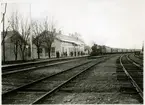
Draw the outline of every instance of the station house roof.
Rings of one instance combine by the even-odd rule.
[[[73,43],[77,45],[84,45],[85,44],[81,39],[71,36],[64,35],[60,34],[58,34],[57,33],[56,38],[62,41],[67,42]]]

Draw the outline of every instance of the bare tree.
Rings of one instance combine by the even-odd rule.
[[[10,26],[12,30],[13,34],[11,38],[11,42],[14,44],[13,49],[14,54],[15,56],[15,60],[17,60],[18,52],[19,45],[21,38],[20,39],[19,28],[19,17],[17,12],[13,12],[10,18],[10,22],[9,20],[10,24]]]
[[[24,21],[25,20],[21,19],[20,26],[21,27],[20,30],[20,34],[22,39],[21,39],[19,44],[20,48],[20,51],[22,59],[23,60],[27,59],[26,58],[26,49],[28,45],[28,43],[27,43],[29,39],[30,33],[30,23],[29,25],[28,20]]]
[[[7,8],[7,3],[5,3],[4,12],[1,14],[3,14],[3,18],[2,18],[1,22],[3,22],[3,38],[2,42],[3,50],[3,60],[5,63],[5,38],[7,34],[7,31],[8,27],[7,27],[5,32],[5,16]]]
[[[49,58],[51,58],[51,48],[52,44],[54,41],[56,35],[56,31],[55,24],[52,22],[54,21],[48,22],[47,17],[46,20],[44,22],[44,28],[45,32],[44,30],[42,34],[44,35],[44,39],[46,40],[44,40],[46,44],[46,50],[47,48]]]
[[[15,60],[17,60],[18,52],[19,51],[20,51],[20,55],[22,60],[25,60],[27,52],[26,51],[28,44],[29,37],[30,33],[30,24],[28,23],[28,19],[23,19],[20,15],[19,17],[18,12],[13,12],[10,18],[10,24],[13,34],[11,38],[12,43],[13,41],[14,46],[13,50],[15,55]]]
[[[38,59],[40,59],[40,48],[44,40],[44,36],[41,34],[43,30],[42,25],[41,23],[37,21],[33,21],[32,24],[32,29],[34,37],[33,42],[36,46],[37,47],[37,51]]]
[[[12,41],[14,45],[13,46],[13,51],[15,56],[15,60],[17,60],[18,57],[19,45],[21,41],[21,39],[20,35],[18,31],[13,31],[13,36],[11,38],[11,43]]]

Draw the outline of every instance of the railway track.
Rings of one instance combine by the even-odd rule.
[[[138,67],[139,69],[143,70],[143,62],[134,58],[132,58],[132,55],[128,55],[126,56],[128,60],[129,61],[134,65]]]
[[[8,92],[2,95],[2,103],[5,104],[19,104],[17,103],[26,104],[32,104],[41,103],[41,102],[45,97],[50,95],[54,92],[58,90],[63,86],[76,77],[97,64],[102,63],[100,62],[106,61],[104,60],[108,58],[101,58],[99,61],[95,60],[87,62],[84,63],[74,67],[68,69],[63,71],[47,77],[43,78],[40,79],[24,86],[22,86],[14,90]]]
[[[124,72],[127,77],[124,79],[128,79],[125,81],[128,81],[129,80],[133,86],[134,88],[137,92],[138,95],[139,93],[139,97],[140,95],[142,102],[143,100],[143,71],[141,70],[140,69],[137,65],[133,63],[128,59],[128,55],[122,55],[120,58],[120,63]]]
[[[134,57],[139,58],[137,59],[143,60],[143,57],[142,57],[138,55],[134,54]]]
[[[38,68],[30,70],[25,70],[22,72],[20,72],[10,73],[6,75],[2,75],[2,93],[5,93],[10,91],[14,89],[16,89],[20,87],[35,81],[41,79],[39,78],[44,78],[56,73],[60,72],[67,69],[78,65],[78,61],[80,65],[81,64],[85,63],[89,61],[92,61],[90,60],[86,60],[88,59],[84,60],[80,59],[81,60],[76,60],[69,62],[68,62],[61,64],[54,65],[50,67],[50,66],[48,67]]]
[[[45,64],[33,65],[34,66],[23,68],[25,67],[21,68],[17,68],[13,69],[14,68],[6,70],[2,70],[2,75],[7,75],[15,73],[23,72],[37,69],[48,67],[56,65],[63,64],[69,62],[75,61],[77,59],[74,60],[62,61],[54,63],[51,63],[47,64],[49,63]]]
[[[65,59],[51,60],[48,61],[48,60],[41,61],[31,62],[20,64],[6,65],[8,66],[3,65],[5,66],[2,66],[2,75],[6,75],[14,73],[21,72],[29,70],[33,70],[37,68],[37,69],[40,68],[49,67],[50,66],[62,64],[76,60],[78,60],[78,58],[73,58],[69,59]],[[83,57],[80,59],[84,59],[87,57]]]
[[[133,58],[138,61],[139,61],[140,64],[140,61],[142,65],[143,63],[143,54],[141,55],[137,55],[133,54],[132,57],[133,55],[132,59]]]
[[[78,61],[79,63],[80,64],[90,60],[86,57],[83,58],[79,59],[75,59],[64,61],[54,63],[50,64],[47,64],[43,65],[43,62],[39,67],[39,65],[37,66],[31,65],[35,67],[33,67],[21,69],[16,70],[8,71],[2,74],[2,94],[12,90],[20,87],[26,84],[28,84],[39,79],[39,78],[43,78],[61,71],[72,67],[76,65],[78,65]],[[102,56],[96,56],[96,58],[100,58]],[[29,79],[30,78],[32,79]]]

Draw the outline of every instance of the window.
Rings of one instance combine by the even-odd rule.
[[[55,47],[51,47],[51,53],[55,53]],[[45,47],[45,52],[48,53],[48,49],[46,48]]]
[[[51,53],[55,53],[55,47],[52,47],[51,49]]]

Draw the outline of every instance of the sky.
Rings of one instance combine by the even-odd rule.
[[[79,33],[86,44],[91,45],[94,43],[102,45],[104,45],[117,48],[141,48],[143,42],[145,38],[145,1],[143,0],[42,0],[37,2],[31,2],[18,3],[20,2],[14,3],[8,3],[7,13],[6,15],[7,19],[9,18],[12,13],[13,12],[17,10],[19,13],[25,17],[31,17],[31,19],[42,20],[47,17],[51,20],[55,21],[55,23],[57,27],[57,29],[61,30],[63,34],[67,35],[70,33],[75,33],[75,32]],[[31,10],[30,7],[30,3],[31,5]]]

